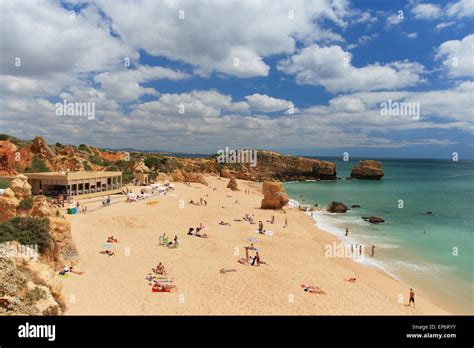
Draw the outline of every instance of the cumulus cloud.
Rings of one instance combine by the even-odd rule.
[[[437,50],[436,57],[437,59],[441,60],[450,77],[468,77],[472,78],[474,75],[474,34],[470,34],[461,40],[452,40],[442,43]]]
[[[194,66],[198,74],[205,75],[215,71],[240,77],[267,76],[270,69],[263,59],[269,55],[290,53],[294,51],[296,40],[305,40],[309,38],[330,37],[332,32],[327,29],[323,30],[318,23],[322,20],[329,20],[341,27],[346,27],[349,14],[349,5],[347,1],[331,1],[327,0],[311,1],[286,1],[254,0],[240,2],[228,1],[220,2],[218,6],[211,2],[182,1],[162,2],[159,7],[152,1],[135,2],[123,1],[99,1],[99,7],[113,20],[112,27],[124,41],[136,48],[143,48],[150,54],[176,60],[181,60]]]
[[[161,79],[166,79],[174,81],[190,78],[189,74],[158,66],[144,66],[140,65],[135,69],[123,69],[110,72],[106,72],[99,74],[94,77],[94,81],[100,83],[103,90],[110,96],[120,101],[125,101],[138,99],[142,94],[158,95],[157,91],[151,88],[144,88],[140,86],[140,83]]]
[[[106,23],[99,17],[93,15],[93,9],[78,13],[72,18],[71,13],[55,3],[32,1],[28,5],[15,1],[8,1],[1,4],[0,20],[3,30],[8,29],[8,34],[3,34],[0,43],[0,74],[7,76],[8,89],[13,89],[15,84],[25,86],[27,90],[54,94],[59,89],[72,82],[71,76],[93,72],[113,69],[120,66],[126,56],[133,60],[138,57],[137,52],[117,38],[110,35]],[[56,89],[50,86],[40,87],[46,81],[56,85]]]
[[[414,16],[415,18],[420,19],[433,19],[438,18],[441,14],[442,9],[439,5],[428,3],[419,3],[421,4],[416,4],[411,10],[411,12]]]
[[[274,98],[267,95],[257,94],[252,94],[254,95],[246,96],[245,98],[250,107],[251,111],[272,112],[280,111],[288,109],[294,106],[292,102],[287,100]]]
[[[424,81],[420,76],[423,71],[423,66],[419,64],[406,61],[402,61],[392,62],[384,65],[378,64],[373,64],[359,68],[352,65],[350,61],[352,57],[351,53],[345,51],[339,46],[321,47],[315,44],[305,48],[298,53],[285,60],[279,62],[278,69],[290,75],[294,75],[298,84],[320,85],[324,87],[331,92],[368,91],[375,90],[404,88],[402,87],[413,86]]]

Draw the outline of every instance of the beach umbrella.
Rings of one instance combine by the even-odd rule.
[[[252,238],[248,238],[247,241],[254,243],[258,242],[257,238],[251,237]]]

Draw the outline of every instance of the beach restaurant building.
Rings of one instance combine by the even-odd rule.
[[[77,172],[52,172],[30,173],[25,173],[29,180],[34,195],[42,194],[43,195],[56,197],[61,200],[71,197],[78,199],[95,197],[119,193],[122,192],[122,171],[79,171]]]

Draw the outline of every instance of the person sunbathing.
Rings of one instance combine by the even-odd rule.
[[[193,235],[194,228],[190,227],[188,230],[187,235]]]
[[[222,274],[226,274],[230,272],[235,272],[238,270],[234,269],[224,269],[224,268],[220,270],[221,275]]]
[[[317,294],[326,294],[322,289],[316,286],[308,285],[301,285],[301,286],[304,290],[306,292]]]
[[[99,253],[104,254],[105,254],[109,256],[115,256],[115,253],[111,250],[106,250]]]
[[[221,220],[219,223],[219,225],[226,226],[231,226],[231,224],[227,222],[225,222]]]
[[[351,277],[349,278],[345,278],[345,281],[352,282],[352,283],[356,282],[356,278],[355,277]]]
[[[118,240],[112,236],[109,236],[107,239],[107,243],[118,243]]]
[[[166,271],[164,266],[160,261],[159,263],[156,267],[156,273],[160,275],[166,275]]]
[[[84,274],[84,272],[76,271],[74,270],[72,266],[69,268],[69,272],[72,273],[80,275]]]
[[[174,285],[166,284],[162,284],[157,282],[153,285],[152,290],[154,292],[171,292],[171,290],[176,288],[176,286]]]

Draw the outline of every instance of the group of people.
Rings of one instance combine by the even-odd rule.
[[[194,229],[195,228],[191,227],[188,230],[187,235],[198,236],[196,237],[204,238],[208,238],[208,235],[204,233],[205,234],[201,234],[201,231],[205,228],[201,222],[200,225]],[[221,222],[223,222],[222,220]]]
[[[112,235],[113,236],[108,236],[107,241],[107,243],[118,243],[118,240]]]
[[[363,246],[359,244],[355,243],[357,244],[351,244],[351,255],[354,255],[354,247],[356,251],[356,256],[357,254],[357,249],[358,251],[358,256],[362,256],[363,252]],[[375,247],[373,244],[371,247],[371,252],[370,256],[373,257],[375,256]],[[345,230],[345,236],[347,237],[349,233],[349,229],[346,225]]]
[[[238,260],[240,261],[238,262],[247,265],[255,266],[266,265],[266,262],[262,261],[261,256],[258,249],[256,248],[255,247],[253,243],[250,244],[252,245],[244,247],[245,251],[245,259]],[[254,256],[250,256],[250,251],[255,251],[255,255]]]
[[[176,289],[176,285],[172,284],[173,280],[167,276],[167,273],[163,264],[160,261],[156,268],[152,268],[152,272],[156,275],[152,275],[150,272],[146,277],[146,279],[152,287],[152,292],[170,292]]]
[[[175,249],[179,249],[181,244],[181,243],[177,235],[176,234],[173,240],[170,240],[166,234],[167,233],[163,233],[163,235],[160,235],[159,238],[159,245],[163,246],[167,246],[168,248]]]
[[[206,200],[201,197],[199,201],[200,202],[194,202],[194,200],[191,200],[187,203],[199,206],[207,206],[207,200]]]

